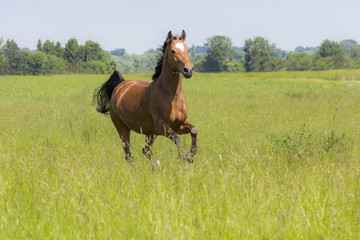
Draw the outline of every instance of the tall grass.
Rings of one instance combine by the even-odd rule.
[[[154,154],[162,164],[153,172],[150,164],[141,153],[145,137],[132,133],[131,138],[135,162],[133,166],[126,164],[119,139],[110,119],[97,113],[91,103],[93,90],[109,77],[102,75],[77,75],[26,77],[0,77],[0,239],[232,239],[358,239],[360,235],[360,118],[359,71],[330,71],[325,72],[226,74],[195,74],[192,79],[183,79],[183,87],[189,110],[189,118],[199,129],[199,151],[195,162],[189,168],[177,157],[175,145],[169,140],[159,136],[154,145]],[[151,74],[124,75],[125,79],[150,79]],[[190,136],[182,136],[183,148],[190,148]]]

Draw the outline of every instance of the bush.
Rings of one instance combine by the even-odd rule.
[[[319,59],[315,60],[314,65],[312,70],[318,71],[319,70],[327,70],[334,69],[333,57],[324,57],[322,58],[317,58]]]
[[[269,135],[268,138],[273,146],[276,153],[284,157],[289,160],[294,159],[299,159],[313,156],[314,155],[320,155],[341,149],[346,145],[346,139],[345,135],[337,135],[334,129],[331,130],[330,133],[323,133],[321,134],[310,131],[305,124],[298,131],[294,131],[279,133],[274,133]]]

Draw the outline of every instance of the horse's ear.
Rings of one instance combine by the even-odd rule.
[[[169,31],[167,37],[166,42],[170,42],[173,38],[173,35],[171,31]]]
[[[180,37],[180,40],[185,41],[186,37],[186,34],[184,30],[182,30],[182,33]]]

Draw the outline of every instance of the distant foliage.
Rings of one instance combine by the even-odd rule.
[[[64,49],[59,42],[54,43],[53,41],[47,40],[43,43],[40,39],[37,44],[37,51],[32,51],[25,49],[21,50],[14,40],[8,40],[3,44],[4,40],[0,39],[0,74],[31,75],[64,74],[62,73],[94,73],[98,74],[105,73],[109,73],[116,68],[116,62],[111,60],[110,59],[110,55],[101,48],[100,44],[89,40],[85,42],[85,45],[79,45],[77,39],[73,38],[66,42]]]
[[[327,40],[324,40],[320,47],[319,51],[318,52],[321,57],[325,57],[337,55],[341,53],[340,45],[337,42],[326,39]]]
[[[5,56],[4,61],[5,61],[3,65],[4,67],[4,71],[9,74],[21,74],[22,69],[24,61],[23,57],[22,59],[22,54],[20,49],[14,40],[7,40],[4,46],[3,47],[3,52]]]
[[[231,52],[232,42],[230,38],[229,37],[221,36],[217,35],[207,39],[205,46],[208,47],[205,58],[203,63],[204,67],[204,71],[209,72],[222,72],[227,70],[227,68],[226,63],[230,60],[231,56]]]
[[[264,37],[258,36],[244,40],[244,47],[237,47],[232,45],[232,40],[226,36],[217,35],[206,39],[204,46],[190,46],[189,54],[196,72],[262,72],[285,71],[319,71],[337,69],[360,69],[360,45],[355,40],[349,39],[338,42],[327,39],[322,42],[320,46],[310,47],[297,46],[293,51],[285,51],[279,48]],[[118,48],[108,52],[102,49],[99,43],[88,40],[81,46],[76,39],[72,38],[67,41],[64,47],[58,42],[47,40],[43,42],[38,39],[37,50],[20,49],[14,40],[5,41],[0,37],[0,75],[9,74],[37,75],[71,73],[109,73],[116,69],[123,73],[141,73],[154,72],[158,51],[151,49],[142,54],[128,54],[124,48]]]
[[[119,57],[123,56],[125,53],[125,49],[120,48],[110,51],[110,55],[113,55]]]
[[[245,51],[245,68],[246,72],[254,72],[252,71],[259,72],[270,71],[270,67],[269,69],[271,59],[270,54],[271,47],[269,43],[269,41],[262,37],[256,37],[253,39],[249,39],[245,40],[244,53]]]
[[[121,56],[111,55],[111,59],[117,63],[118,69],[121,73],[144,73],[153,72],[156,64],[156,61],[158,53],[155,49],[151,49],[146,52],[145,53],[140,55],[136,54],[129,54],[125,53]]]
[[[191,57],[194,62],[195,68],[197,71],[204,72],[240,72],[244,71],[243,58],[243,54],[240,48],[233,48],[231,38],[224,36],[217,35],[210,38],[208,38],[205,44],[206,52],[200,56],[199,55],[196,46],[191,48],[196,50],[191,52]]]

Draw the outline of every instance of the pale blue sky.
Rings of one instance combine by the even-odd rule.
[[[200,0],[109,0],[0,0],[0,37],[7,39],[14,39],[21,48],[28,47],[35,50],[38,39],[44,40],[60,41],[63,46],[69,38],[74,37],[78,39],[81,44],[90,39],[97,42],[106,50],[111,50],[117,48],[125,48],[128,53],[142,53],[151,48],[156,48],[164,41],[168,30],[180,34],[183,28],[187,33],[187,45],[202,45],[208,37],[215,35],[225,35],[231,38],[234,46],[243,46],[246,39],[258,36],[263,36],[284,50],[292,50],[299,45],[306,46],[318,46],[326,38],[338,41],[350,38],[360,42],[360,0],[276,0],[272,1],[258,0],[220,0],[216,1]]]

